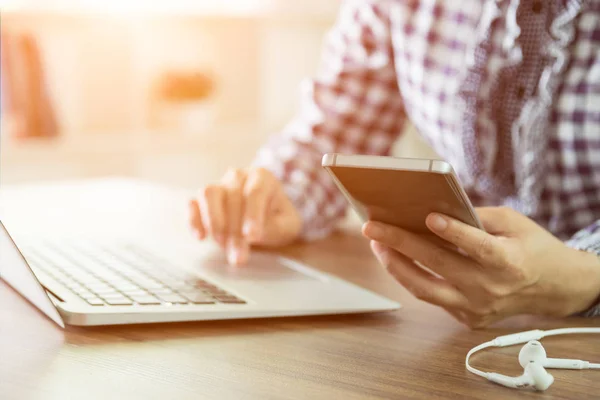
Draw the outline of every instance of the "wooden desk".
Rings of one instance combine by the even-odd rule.
[[[454,321],[442,311],[413,299],[382,270],[371,255],[366,241],[355,233],[341,233],[321,242],[284,248],[283,253],[402,302],[404,306],[400,311],[381,314],[167,324],[110,327],[58,329],[4,284],[0,282],[0,399],[61,399],[342,399],[409,398],[432,399],[453,398],[474,399],[537,398],[577,399],[598,398],[600,391],[600,371],[551,371],[557,380],[545,394],[507,389],[470,374],[464,369],[464,356],[470,348],[496,336],[523,330],[598,325],[600,320],[574,318],[565,320],[513,318],[486,330],[471,331]],[[600,340],[591,334],[544,339],[550,357],[576,358],[600,362]],[[474,364],[481,368],[507,374],[520,375],[522,371],[517,361],[519,346],[490,350],[474,358]]]

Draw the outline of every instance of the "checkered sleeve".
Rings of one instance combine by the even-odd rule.
[[[254,165],[264,167],[271,171],[283,182],[286,193],[300,212],[304,221],[301,237],[305,240],[314,240],[328,235],[345,214],[347,207],[345,199],[321,165],[322,154],[333,152],[352,154],[388,154],[401,131],[406,118],[396,78],[388,18],[384,2],[358,0],[344,2],[334,25],[326,36],[320,65],[316,77],[303,83],[301,87],[301,105],[297,114],[281,133],[274,136],[258,152]]]
[[[567,245],[579,250],[591,252],[598,255],[600,258],[600,219],[591,225],[577,232],[571,239],[567,241]],[[583,313],[583,315],[591,317],[594,316],[600,317],[600,300],[596,305]]]

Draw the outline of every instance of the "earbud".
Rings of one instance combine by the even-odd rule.
[[[520,365],[524,368],[532,362],[537,363],[546,368],[573,369],[587,369],[590,367],[590,363],[582,360],[568,359],[562,359],[548,358],[545,349],[539,341],[533,340],[524,345],[520,352],[518,357]]]
[[[524,370],[524,374],[518,377],[512,377],[495,373],[488,373],[486,377],[489,380],[498,384],[511,388],[520,388],[531,387],[539,391],[543,391],[549,388],[554,381],[554,377],[545,370],[543,366],[533,361],[525,366]]]

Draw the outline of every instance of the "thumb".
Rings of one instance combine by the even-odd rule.
[[[495,235],[503,235],[508,236],[512,233],[523,230],[523,222],[522,220],[523,216],[514,210],[508,207],[482,207],[476,209],[476,211],[486,232]]]
[[[294,241],[299,237],[302,227],[302,220],[300,214],[293,204],[289,200],[282,192],[281,195],[274,198],[267,214],[265,222],[263,235],[253,244],[263,245],[273,247],[287,245]]]

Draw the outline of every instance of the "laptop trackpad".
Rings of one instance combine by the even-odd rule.
[[[323,280],[323,277],[318,275],[300,264],[280,256],[273,254],[253,252],[248,263],[241,266],[232,266],[228,264],[225,257],[222,253],[203,258],[201,262],[202,266],[201,268],[202,272],[213,276],[235,281],[287,281],[310,280]]]

